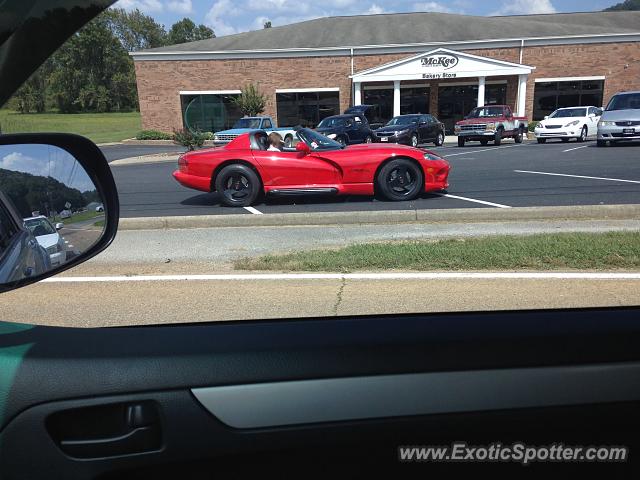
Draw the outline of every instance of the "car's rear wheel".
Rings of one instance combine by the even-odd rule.
[[[225,167],[217,174],[215,181],[215,188],[221,197],[221,203],[226,206],[235,207],[243,207],[250,206],[257,198],[260,193],[261,185],[259,177],[249,166],[241,164],[233,164]]]
[[[372,143],[372,139],[373,140],[371,136],[367,135],[365,139],[365,143]]]
[[[597,146],[600,147],[606,147],[607,145],[607,141],[605,140],[597,140]]]
[[[457,144],[458,142],[458,147],[464,147],[465,145],[465,139],[461,137],[458,137]]]
[[[587,127],[585,126],[583,126],[580,136],[577,139],[578,142],[585,142],[587,139]]]
[[[482,139],[481,141],[480,139],[480,143],[482,146],[486,146],[488,144],[488,140],[484,139]]]
[[[494,145],[496,146],[500,146],[501,144],[502,136],[502,132],[499,128],[498,132],[497,130],[494,137]]]
[[[514,138],[515,143],[522,143],[523,139],[523,133],[521,129],[518,129],[518,130]]]
[[[389,161],[380,170],[377,177],[377,185],[381,194],[387,199],[393,201],[410,200],[416,197],[422,189],[424,181],[422,170],[417,164],[410,160],[406,159],[397,159]]]
[[[415,133],[411,135],[410,144],[414,148],[418,146],[418,138],[416,134]]]
[[[443,132],[439,132],[434,142],[435,146],[441,146],[445,143],[444,142],[445,137]]]
[[[542,138],[537,138],[537,143],[542,144],[546,143],[546,139]]]

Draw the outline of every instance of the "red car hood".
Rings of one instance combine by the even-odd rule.
[[[486,123],[497,122],[505,121],[507,119],[501,115],[500,117],[494,117],[476,118],[463,120],[456,122],[456,125],[469,125],[482,123],[482,124]]]

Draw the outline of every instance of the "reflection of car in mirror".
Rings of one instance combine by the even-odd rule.
[[[173,173],[174,178],[184,186],[207,192],[217,191],[224,205],[242,207],[251,205],[262,192],[271,195],[307,195],[311,194],[336,195],[371,195],[378,193],[388,200],[411,200],[423,192],[443,190],[448,187],[449,164],[435,153],[396,144],[385,145],[381,143],[345,146],[313,130],[303,128],[295,132],[298,142],[294,148],[276,152],[267,150],[267,133],[261,130],[240,136],[223,148],[208,149],[186,153],[179,157],[178,170]]]
[[[49,254],[52,266],[58,266],[66,261],[66,250],[64,240],[57,230],[45,216],[40,215],[36,217],[25,218],[24,223],[38,242],[46,251]],[[58,224],[62,228],[63,224],[58,222]]]

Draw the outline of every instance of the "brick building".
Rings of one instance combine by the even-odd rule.
[[[537,121],[558,107],[580,105],[604,106],[615,92],[640,88],[640,12],[627,11],[495,17],[479,17],[438,13],[416,13],[323,18],[290,25],[132,53],[134,58],[143,128],[168,131],[185,126],[206,131],[217,131],[230,127],[240,115],[230,100],[248,83],[258,84],[260,91],[267,97],[266,114],[273,116],[281,126],[302,125],[314,127],[323,117],[340,113],[351,105],[364,104],[373,105],[369,116],[375,122],[384,122],[394,115],[408,113],[432,113],[450,128],[475,105],[508,103],[519,114]]]

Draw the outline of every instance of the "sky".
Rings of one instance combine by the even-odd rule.
[[[33,144],[24,144],[22,145],[6,145],[0,146],[0,169],[23,172],[39,176],[50,176],[71,188],[76,188],[81,191],[95,190],[95,186],[85,171],[69,153],[62,149],[54,146]]]
[[[597,11],[617,3],[621,0],[490,0],[482,2],[478,0],[425,1],[417,0],[327,0],[320,2],[313,0],[119,0],[114,6],[129,10],[137,8],[149,15],[168,29],[173,23],[185,17],[189,17],[197,24],[204,24],[212,28],[217,36],[228,35],[262,28],[265,21],[270,20],[274,27],[327,16],[413,12],[442,12],[472,15],[503,15],[590,11]]]

